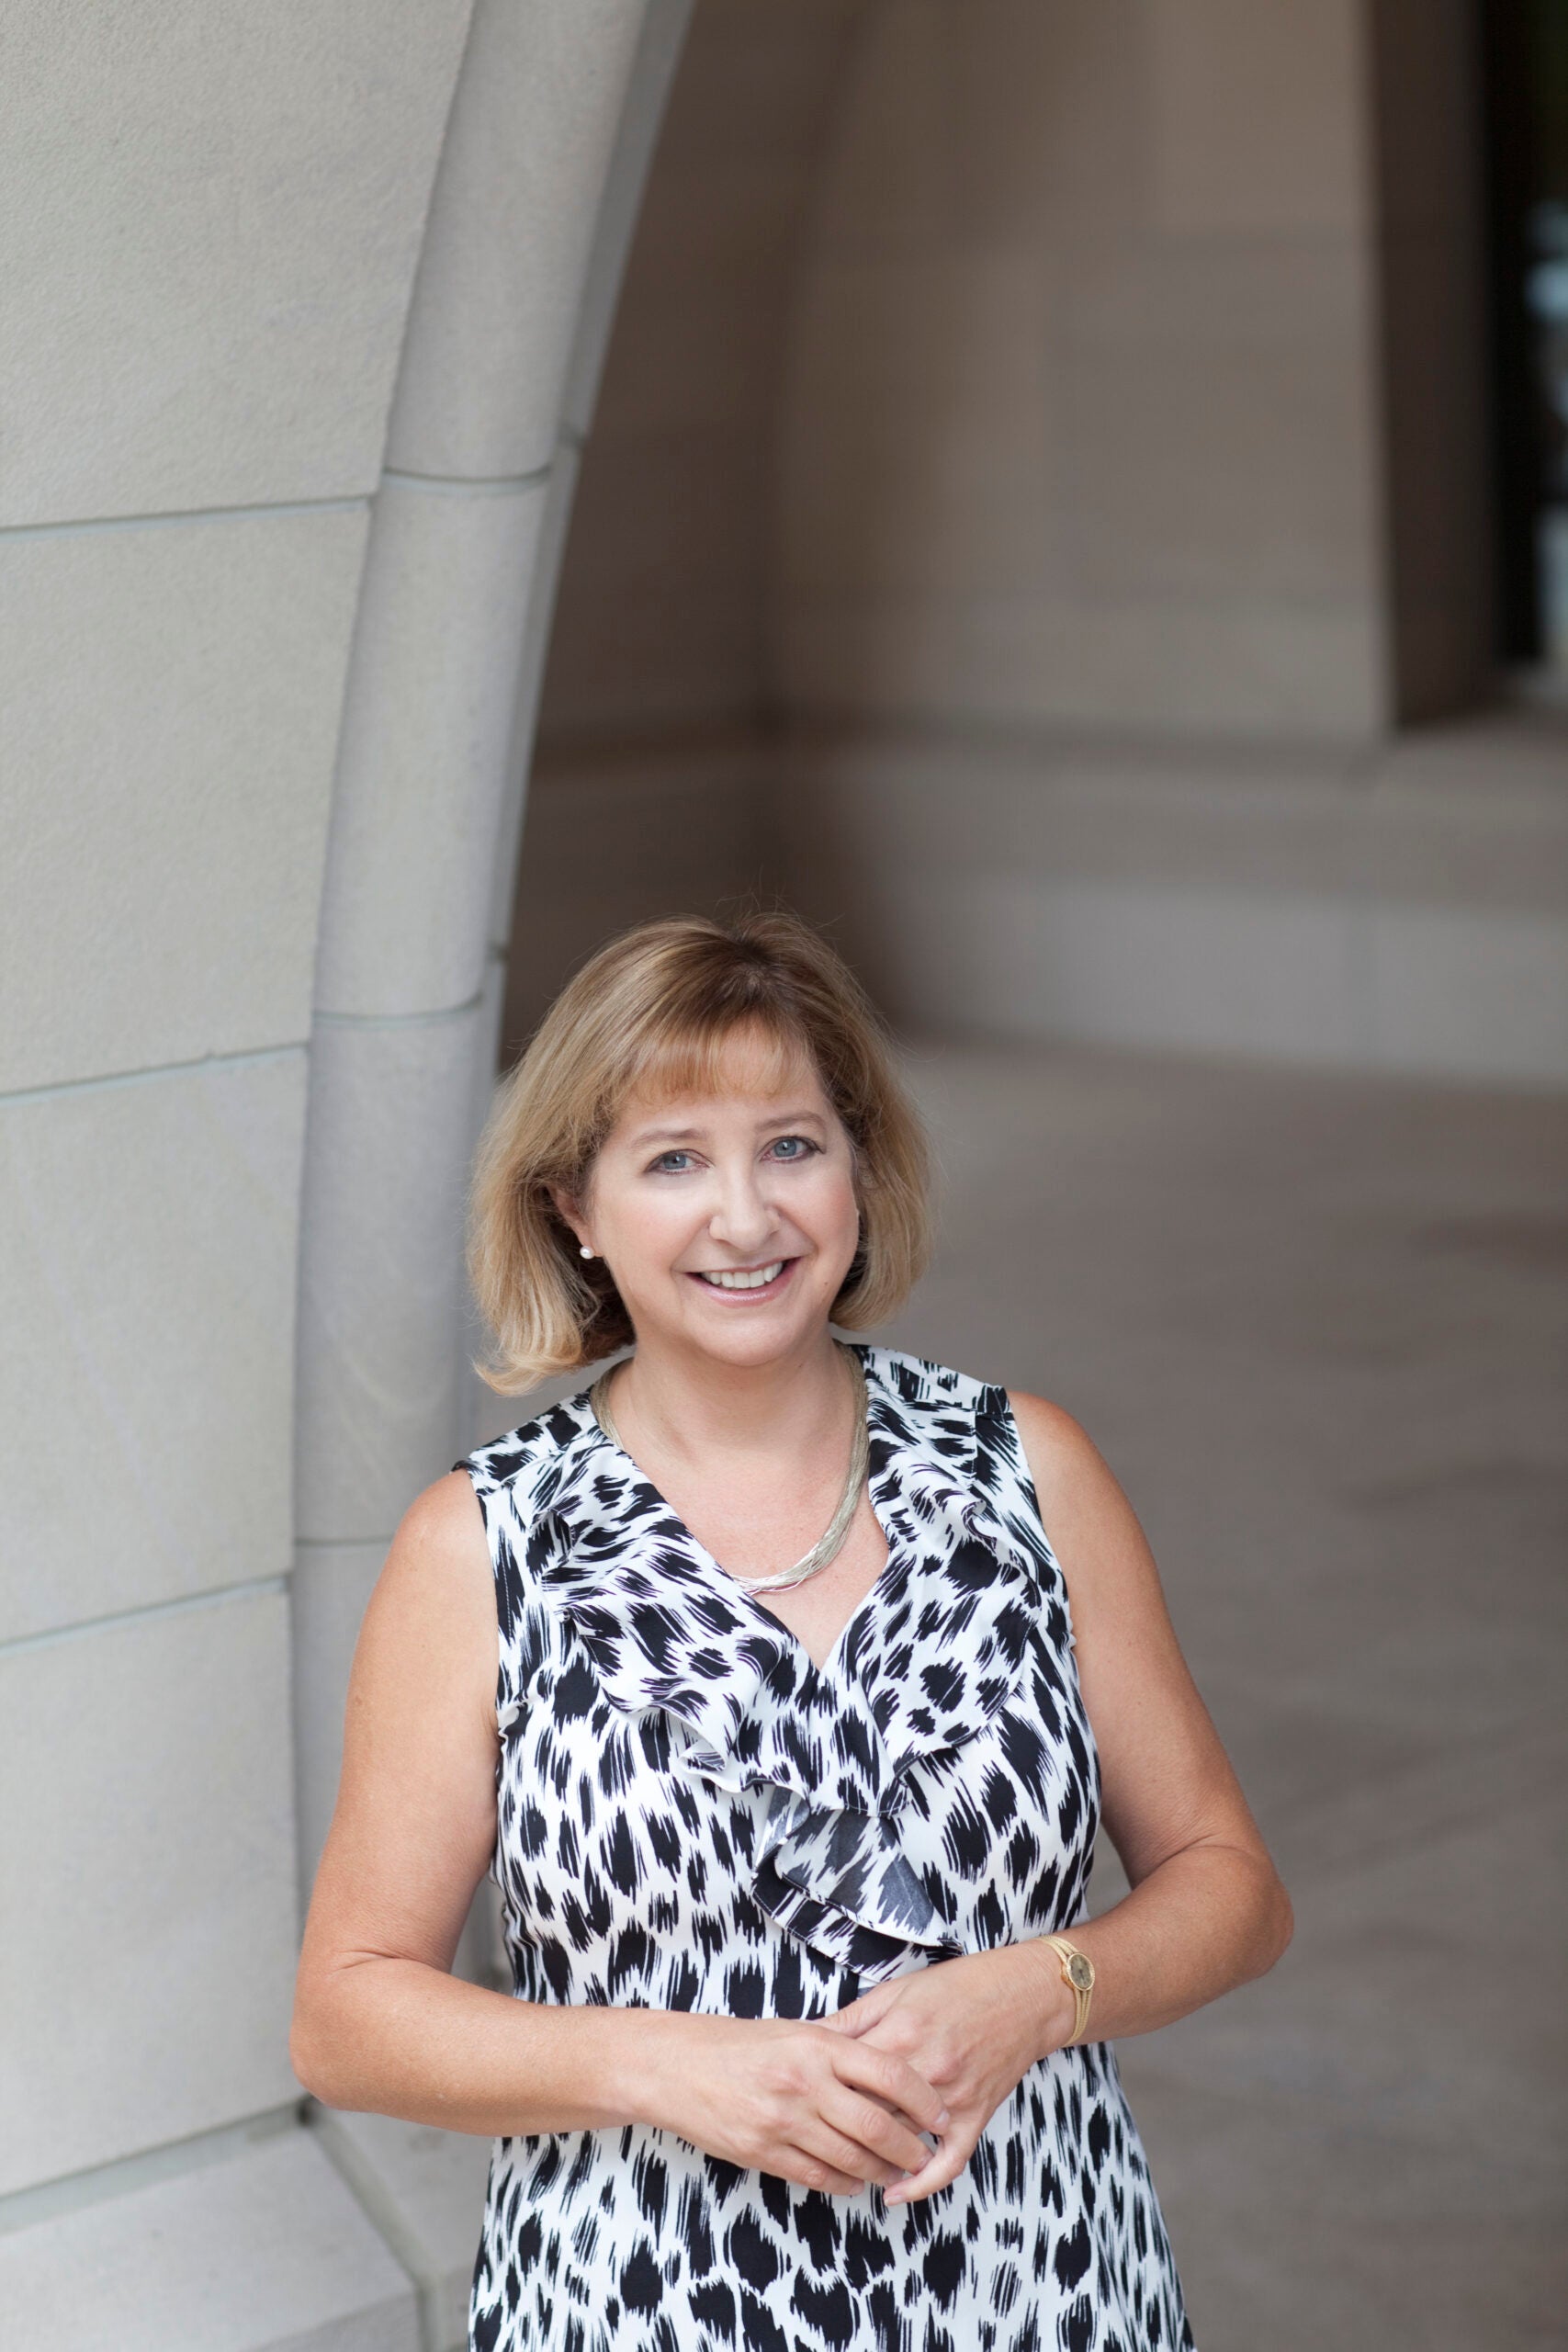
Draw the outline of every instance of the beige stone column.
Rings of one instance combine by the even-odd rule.
[[[411,2284],[298,2116],[286,2045],[298,1921],[288,1685],[295,1304],[312,969],[338,723],[367,526],[423,224],[468,19],[466,0],[171,4],[157,10],[25,0],[8,17],[5,141],[6,453],[0,481],[0,727],[7,884],[0,945],[0,1450],[5,1577],[0,1597],[0,2333],[17,2352],[177,2352],[182,2346],[363,2342],[414,2352],[417,2313]]]
[[[470,1328],[461,1250],[464,1181],[493,1078],[525,776],[561,547],[625,256],[687,7],[642,0],[478,0],[435,186],[373,514],[337,764],[317,962],[300,1267],[295,1676],[304,1897],[331,1815],[349,1658],[360,1615],[402,1510],[470,1443]],[[374,2117],[317,2115],[328,2145],[419,2285],[430,2352],[462,2340],[490,2143]],[[483,1898],[468,1937],[468,1965],[487,1971]]]
[[[0,1600],[0,1872],[8,1896],[0,1964],[0,2302],[7,2352],[439,2352],[456,2341],[479,2222],[477,2147],[398,2128],[333,2143],[305,2129],[286,2042],[302,1885],[325,1824],[348,1645],[378,1556],[409,1495],[466,1442],[458,1212],[464,1162],[488,1090],[532,705],[571,479],[684,8],[654,0],[431,0],[130,8],[23,3],[12,27],[1,191],[7,220],[7,459],[0,488],[0,659],[9,888],[0,945],[0,1282],[5,1583]]]

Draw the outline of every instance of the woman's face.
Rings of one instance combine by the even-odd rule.
[[[776,1048],[755,1030],[739,1029],[724,1043],[713,1095],[630,1097],[593,1164],[584,1201],[559,1204],[576,1231],[609,1266],[641,1344],[697,1351],[739,1367],[773,1363],[818,1340],[855,1253],[859,1233],[852,1147],[807,1055],[780,1063]]]

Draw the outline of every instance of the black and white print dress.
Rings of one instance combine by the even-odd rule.
[[[789,1630],[704,1551],[578,1396],[466,1459],[489,1530],[500,1626],[497,1878],[516,1996],[532,2002],[642,2006],[750,2017],[823,2017],[885,1980],[952,1956],[1068,1928],[1081,1917],[1099,1813],[1099,1763],[1077,1688],[1065,1584],[1044,1533],[1006,1391],[897,1352],[862,1346],[868,1394],[871,1497],[889,1547],[886,1566],[820,1669]],[[641,2126],[503,2137],[495,2142],[470,2306],[470,2352],[1145,2352],[1191,2346],[1167,2234],[1111,2046],[1089,2043],[1038,2062],[995,2112],[958,2180],[922,2201],[887,2209],[876,2186],[847,2198],[811,2190],[705,2154],[670,2131]]]

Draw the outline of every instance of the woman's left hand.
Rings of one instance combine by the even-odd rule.
[[[821,2022],[908,2060],[944,2098],[953,2120],[921,2170],[884,2191],[887,2203],[915,2201],[951,2183],[962,2171],[992,2114],[1033,2064],[1064,2043],[1071,2032],[1076,2007],[1049,1948],[1032,1940],[937,1962],[880,1985]]]

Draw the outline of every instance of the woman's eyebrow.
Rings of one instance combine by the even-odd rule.
[[[654,1142],[678,1143],[701,1140],[709,1131],[700,1126],[650,1125],[635,1131],[630,1140],[634,1148],[642,1148]],[[824,1123],[821,1112],[808,1107],[796,1107],[771,1114],[754,1123],[755,1132],[785,1126],[793,1127],[809,1125],[820,1127]]]

